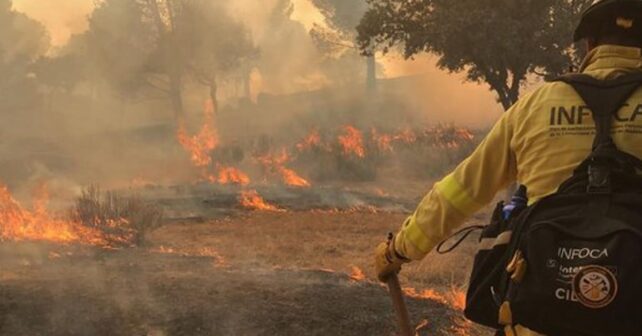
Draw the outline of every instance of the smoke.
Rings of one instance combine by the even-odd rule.
[[[485,128],[494,122],[503,112],[501,106],[497,103],[495,94],[485,86],[475,83],[465,82],[465,74],[453,74],[436,68],[437,58],[430,55],[421,55],[412,60],[404,60],[400,55],[391,55],[381,60],[382,66],[386,77],[394,78],[407,77],[414,77],[414,86],[406,87],[407,99],[415,105],[423,120],[430,123],[451,123],[476,128]]]
[[[350,79],[346,81],[352,85],[365,81],[365,60],[353,59],[343,62],[333,62],[331,67],[311,38],[309,33],[315,23],[324,26],[324,19],[320,12],[307,0],[292,1],[292,13],[288,16],[289,20],[285,20],[285,16],[279,21],[274,20],[280,6],[290,1],[270,0],[258,4],[250,0],[239,0],[232,3],[232,12],[241,20],[251,28],[254,37],[261,50],[260,71],[256,71],[253,83],[253,92],[255,96],[264,93],[277,95],[321,89],[344,83],[345,79],[332,74],[342,74]],[[408,85],[402,85],[405,93],[401,99],[416,108],[416,116],[419,120],[432,123],[455,123],[473,127],[486,127],[497,119],[502,112],[501,108],[496,102],[494,94],[485,87],[475,83],[466,83],[464,75],[452,74],[437,69],[435,56],[420,55],[413,60],[406,60],[394,52],[384,56],[380,55],[377,59],[379,67],[378,76],[383,79],[391,79],[403,77],[413,77]],[[289,60],[283,63],[284,56]]]
[[[224,157],[240,148],[245,151],[240,164],[253,167],[251,150],[265,143],[294,144],[316,128],[331,132],[349,124],[366,131],[371,127],[384,127],[391,131],[407,127],[419,128],[440,123],[454,123],[465,126],[486,127],[498,117],[501,111],[490,92],[482,86],[463,83],[463,77],[436,70],[434,57],[423,56],[411,62],[394,55],[377,56],[377,88],[368,92],[366,86],[367,61],[349,48],[337,54],[328,54],[309,33],[315,24],[325,27],[323,15],[307,0],[237,0],[224,2],[226,11],[217,12],[210,17],[229,16],[247,30],[249,43],[257,49],[238,56],[231,52],[230,60],[214,66],[206,53],[199,55],[205,47],[210,51],[233,46],[239,41],[225,42],[229,31],[193,26],[193,35],[187,35],[184,53],[158,55],[164,51],[182,48],[157,48],[159,28],[140,25],[132,11],[118,8],[135,3],[127,0],[104,0],[113,7],[104,8],[98,16],[93,0],[62,0],[58,1],[14,0],[13,8],[45,26],[53,48],[33,51],[30,59],[38,60],[13,77],[21,79],[20,84],[0,82],[0,107],[4,113],[0,116],[0,182],[7,184],[18,196],[29,195],[31,186],[49,179],[55,194],[67,196],[75,194],[83,186],[97,183],[105,188],[130,186],[134,181],[155,184],[184,183],[198,178],[199,172],[190,166],[189,157],[176,140],[177,116],[181,116],[189,134],[195,134],[203,122],[202,104],[213,97],[218,99],[215,125],[221,137],[221,145],[213,155]],[[177,110],[166,64],[191,53],[198,57],[180,59],[187,65],[179,83],[181,110]],[[5,41],[27,41],[19,37],[7,37]],[[152,16],[142,22],[155,22]]]
[[[74,34],[81,33],[87,29],[87,19],[94,7],[93,0],[59,0],[53,1],[31,0],[13,0],[13,8],[18,11],[25,13],[32,18],[40,22],[47,27],[51,40],[52,45],[56,47],[60,47],[67,43],[70,37]]]
[[[255,98],[259,93],[282,94],[319,89],[329,86],[336,79],[328,78],[321,70],[323,59],[308,33],[314,24],[322,24],[324,19],[320,12],[307,0],[292,0],[292,11],[288,18],[285,13],[279,22],[275,19],[279,7],[288,1],[270,0],[258,2],[251,0],[235,0],[228,3],[232,15],[249,27],[255,42],[261,49],[260,66],[264,71],[254,71],[250,79],[251,93]],[[487,125],[496,119],[500,111],[494,100],[494,96],[484,87],[477,84],[463,83],[463,76],[446,74],[436,69],[434,59],[424,56],[412,61],[403,60],[400,56],[393,55],[378,59],[381,67],[380,75],[386,78],[394,78],[404,76],[426,75],[430,78],[423,81],[423,86],[409,93],[409,97],[421,97],[426,101],[424,109],[430,119],[437,121],[463,123],[476,126]],[[43,23],[48,30],[53,47],[63,47],[72,35],[81,33],[87,29],[87,19],[94,7],[94,2],[90,0],[61,0],[53,2],[46,2],[35,0],[14,0],[14,8]],[[436,98],[429,99],[432,92],[439,92],[434,97],[443,97],[442,92],[448,89],[452,98],[435,103]],[[283,62],[283,55],[288,55],[289,62]],[[443,112],[438,114],[432,106]],[[466,97],[465,101],[457,98],[462,96]]]

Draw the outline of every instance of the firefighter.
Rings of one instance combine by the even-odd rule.
[[[434,247],[469,217],[492,201],[498,192],[517,182],[528,187],[528,197],[532,203],[555,192],[559,185],[571,176],[573,171],[591,152],[593,139],[591,132],[581,131],[594,126],[590,111],[586,111],[583,101],[572,87],[561,82],[553,82],[543,85],[524,97],[504,114],[477,149],[449,175],[437,183],[421,202],[413,215],[407,219],[390,244],[383,243],[376,248],[375,266],[379,279],[385,282],[390,275],[399,272],[403,264],[423,259]],[[589,51],[579,71],[599,79],[610,79],[623,73],[642,72],[642,0],[597,0],[583,15],[574,37],[576,41],[585,40]],[[642,158],[642,89],[639,89],[614,118],[621,131],[613,136],[620,149]],[[537,334],[524,328],[517,327],[518,336]]]

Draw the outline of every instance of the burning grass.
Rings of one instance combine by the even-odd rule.
[[[242,206],[247,209],[254,210],[276,212],[284,212],[285,210],[281,209],[274,205],[267,203],[254,189],[249,191],[243,191],[239,197],[239,201]]]
[[[253,186],[253,182],[258,181],[262,184],[278,184],[292,188],[310,188],[316,185],[336,181],[364,182],[375,181],[381,171],[390,176],[400,175],[427,178],[443,173],[471,152],[478,137],[468,129],[451,126],[440,126],[422,129],[405,127],[394,131],[388,131],[372,127],[367,132],[353,125],[344,125],[334,130],[312,129],[308,135],[298,141],[277,141],[266,135],[254,142],[239,143],[235,141],[230,147],[219,141],[212,102],[207,102],[204,107],[202,122],[198,131],[193,135],[189,135],[183,122],[179,123],[177,134],[178,141],[189,156],[192,166],[200,171],[199,180],[214,184],[239,186],[238,200],[241,206],[247,209],[269,211],[283,211],[277,206],[266,202]],[[234,160],[228,158],[226,154],[233,153]],[[368,203],[361,206],[368,209]]]
[[[419,128],[402,127],[396,130],[389,130],[373,127],[362,129],[354,125],[343,125],[334,129],[313,129],[299,141],[286,141],[284,137],[278,140],[269,136],[233,146],[236,160],[232,163],[225,160],[226,144],[219,141],[212,104],[206,103],[199,131],[192,136],[188,135],[184,123],[180,123],[177,132],[178,141],[188,154],[192,165],[201,171],[200,178],[211,183],[248,185],[258,178],[241,170],[240,166],[251,172],[262,171],[262,181],[277,182],[290,187],[310,187],[314,184],[330,180],[371,181],[376,179],[380,170],[396,165],[403,170],[404,175],[411,174],[421,179],[442,174],[471,153],[481,136],[469,129],[447,125]],[[251,162],[244,159],[251,156]]]
[[[144,245],[147,234],[161,225],[163,213],[159,207],[148,203],[137,197],[125,197],[113,192],[107,192],[101,193],[100,188],[96,186],[90,186],[84,190],[76,200],[74,208],[71,212],[71,217],[76,223],[81,223],[84,227],[99,231],[110,246],[119,247]]]
[[[78,243],[103,246],[109,244],[99,229],[82,225],[80,222],[55,216],[49,212],[47,208],[49,197],[46,185],[42,184],[34,193],[33,202],[33,209],[29,210],[21,205],[12,195],[6,186],[0,185],[0,241],[44,241],[60,243]]]

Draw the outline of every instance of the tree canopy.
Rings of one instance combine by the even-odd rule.
[[[61,86],[68,87],[71,79],[61,77],[55,68],[75,62],[78,71],[85,71],[84,77],[96,84],[104,85],[123,99],[139,98],[143,92],[156,97],[160,93],[171,101],[173,110],[177,119],[184,117],[182,92],[186,79],[209,87],[211,99],[216,103],[218,84],[228,75],[258,53],[246,28],[230,16],[222,5],[206,0],[101,0],[89,18],[89,27],[87,31],[73,38],[57,58],[39,62],[39,70],[52,82],[57,81]]]
[[[563,73],[579,61],[582,51],[572,43],[572,33],[582,11],[590,5],[591,0],[458,0],[367,0],[368,10],[357,27],[359,48],[366,54],[376,47],[387,53],[391,47],[398,45],[403,47],[404,56],[408,59],[424,51],[438,56],[438,67],[453,72],[465,72],[468,81],[485,82],[497,95],[499,101],[506,110],[518,100],[521,88],[530,73],[551,75]]]
[[[356,28],[367,9],[367,3],[362,0],[311,0],[312,4],[320,11],[324,18],[324,24],[315,24],[310,34],[319,49],[333,60],[326,63],[326,72],[334,73],[333,78],[342,78],[337,75],[342,73],[348,81],[353,80],[364,72],[360,66],[364,59],[359,54],[356,42],[357,33]],[[374,87],[376,66],[374,55],[368,55],[366,66],[367,83],[369,87]],[[352,72],[347,73],[346,69],[352,69]]]
[[[43,25],[21,13],[12,10],[12,2],[8,0],[0,0],[0,104],[7,104],[22,103],[31,101],[36,92],[35,85],[30,77],[32,62],[45,53],[49,47],[49,37]]]
[[[224,8],[216,3],[206,0],[193,1],[188,5],[184,5],[182,12],[177,18],[176,33],[177,46],[183,51],[181,54],[188,72],[192,76],[202,84],[210,88],[210,96],[213,103],[217,104],[217,91],[218,81],[240,68],[245,63],[257,57],[260,51],[255,47],[248,29],[244,25],[225,13]],[[245,75],[249,77],[249,71]]]

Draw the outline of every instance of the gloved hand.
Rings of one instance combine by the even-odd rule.
[[[375,268],[378,278],[382,282],[386,282],[391,275],[399,273],[403,264],[410,262],[410,260],[402,256],[395,250],[394,243],[394,236],[391,236],[388,241],[380,244],[375,251]]]

